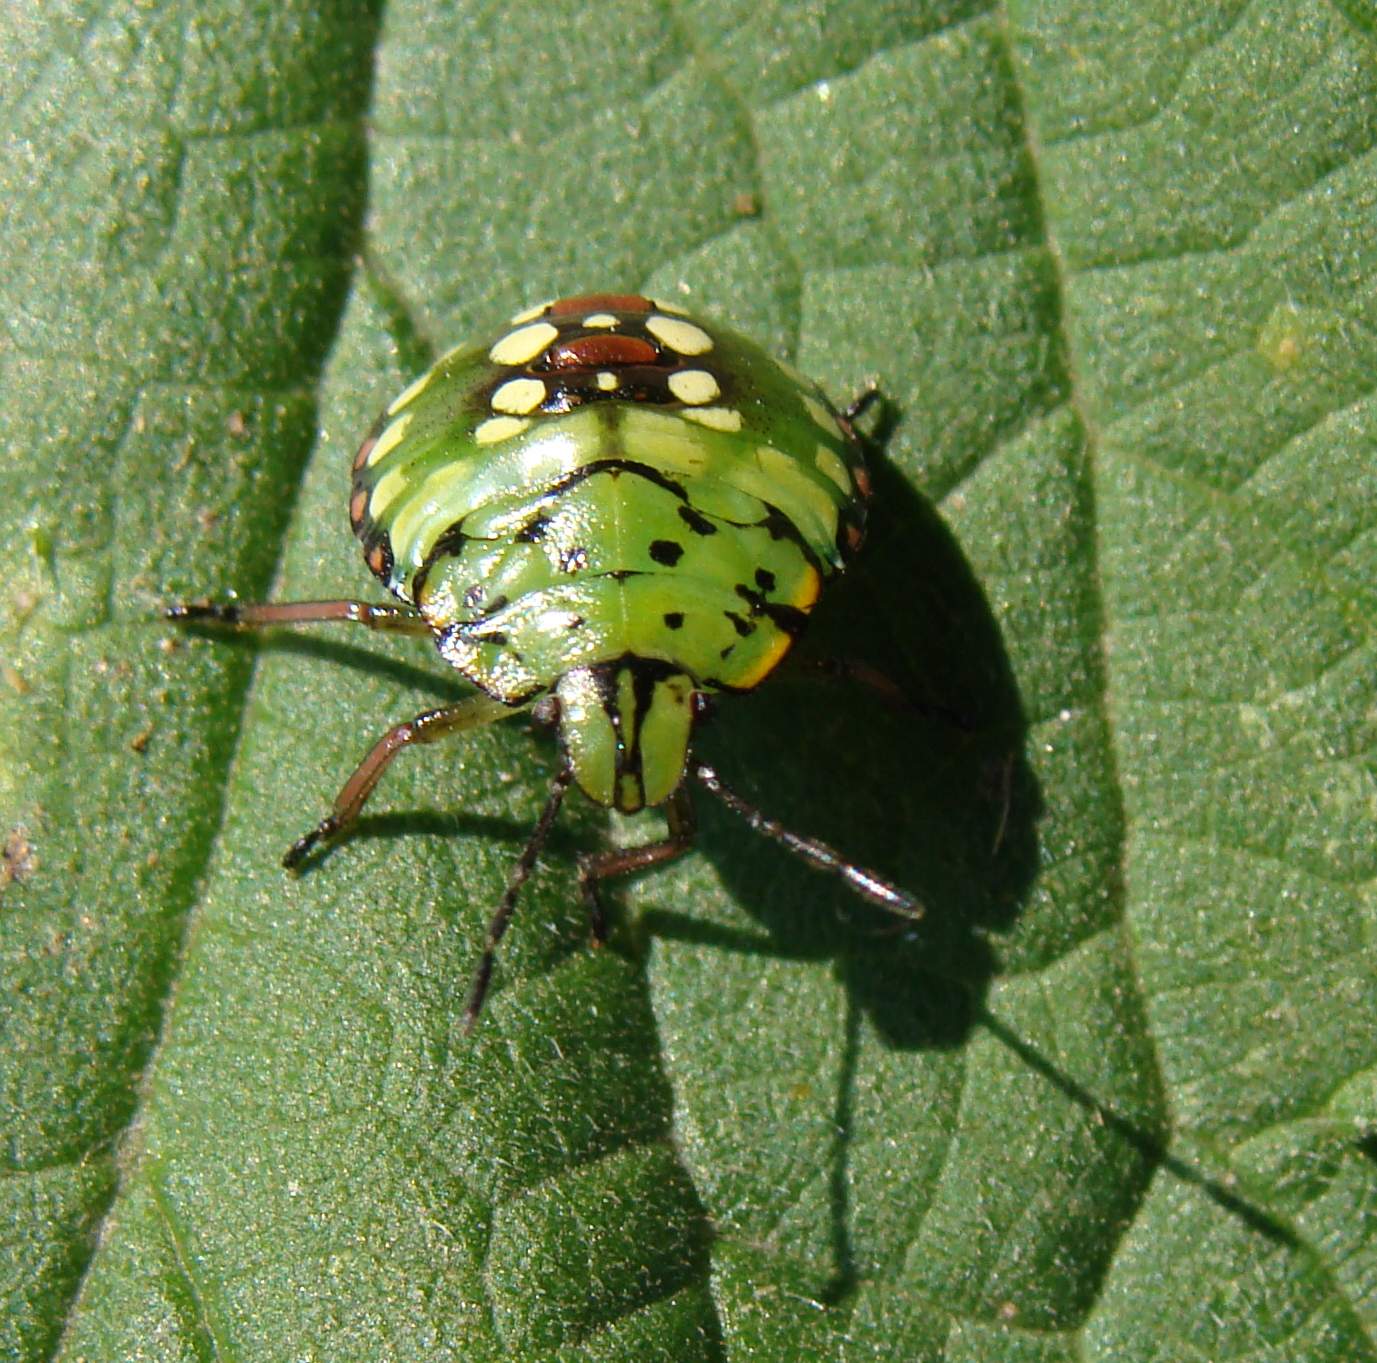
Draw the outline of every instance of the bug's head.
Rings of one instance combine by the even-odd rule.
[[[572,669],[559,678],[555,693],[559,706],[559,733],[575,782],[595,802],[628,813],[666,801],[683,780],[693,725],[699,711],[691,678],[667,663],[629,656],[613,662]]]

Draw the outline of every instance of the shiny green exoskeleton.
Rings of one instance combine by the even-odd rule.
[[[406,389],[384,412],[354,458],[350,519],[369,566],[403,606],[340,602],[172,607],[171,617],[254,625],[340,619],[432,637],[441,655],[479,689],[479,696],[394,727],[372,750],[341,792],[332,814],[287,853],[289,867],[354,820],[395,751],[528,709],[558,733],[563,758],[549,800],[494,919],[467,1013],[471,1025],[483,1001],[496,945],[569,783],[576,783],[594,802],[624,811],[665,804],[670,836],[647,845],[584,857],[579,874],[598,937],[604,931],[598,880],[675,856],[689,847],[694,825],[685,781],[690,775],[756,826],[811,862],[840,874],[859,892],[901,913],[918,912],[911,898],[817,842],[785,831],[733,794],[691,754],[692,729],[711,693],[751,691],[783,660],[827,578],[839,571],[862,542],[868,478],[850,416],[837,412],[815,386],[737,334],[640,295],[588,294],[531,307],[490,340],[455,348]]]

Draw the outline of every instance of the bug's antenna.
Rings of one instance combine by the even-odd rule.
[[[793,833],[724,785],[712,767],[697,762],[692,768],[695,778],[734,813],[745,820],[753,830],[771,838],[817,869],[833,873],[843,879],[855,893],[889,911],[906,918],[919,919],[925,912],[918,900],[868,869],[847,861],[838,851],[823,841]]]
[[[484,952],[475,972],[468,1002],[464,1014],[464,1033],[470,1034],[483,1007],[495,961],[496,949],[510,922],[519,893],[532,871],[551,830],[572,777],[572,769],[566,765],[552,779],[548,798],[539,818],[511,872],[498,908],[490,921],[486,936]]]

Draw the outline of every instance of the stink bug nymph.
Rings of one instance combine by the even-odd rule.
[[[873,902],[908,917],[922,912],[912,897],[819,841],[787,831],[733,792],[690,751],[693,728],[712,695],[754,690],[785,657],[827,579],[840,571],[862,543],[869,479],[852,422],[866,399],[839,413],[814,385],[735,333],[640,295],[588,294],[545,303],[518,314],[492,341],[456,347],[400,394],[382,414],[354,457],[349,516],[369,567],[401,604],[379,605],[350,600],[170,606],[167,618],[255,627],[338,621],[429,637],[479,694],[396,725],[378,741],[342,787],[329,814],[285,853],[284,866],[296,868],[315,845],[352,825],[393,757],[401,749],[530,712],[557,732],[560,761],[546,802],[492,918],[464,1016],[471,1028],[484,1004],[498,943],[571,783],[599,805],[627,812],[663,805],[669,829],[660,841],[581,856],[577,875],[596,941],[606,934],[598,884],[607,877],[667,861],[687,851],[696,830],[689,781],[707,789],[756,829]]]

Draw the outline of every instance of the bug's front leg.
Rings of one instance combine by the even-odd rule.
[[[355,821],[390,762],[405,747],[419,743],[427,743],[516,714],[514,709],[485,695],[478,695],[452,705],[424,712],[413,719],[394,726],[376,742],[339,792],[331,812],[313,829],[296,840],[282,858],[283,867],[295,870],[316,845],[341,833]]]
[[[164,618],[181,623],[214,623],[237,627],[260,628],[327,622],[343,622],[359,624],[374,630],[424,636],[432,631],[425,620],[414,608],[389,604],[378,605],[354,600],[325,600],[319,601],[276,603],[177,603],[164,608]]]

